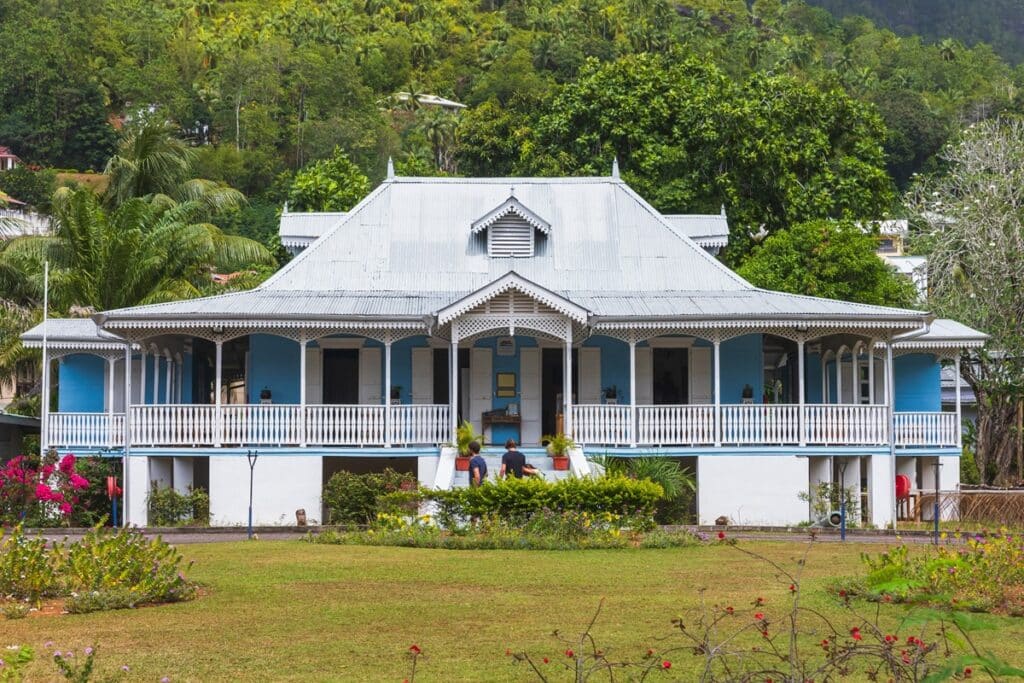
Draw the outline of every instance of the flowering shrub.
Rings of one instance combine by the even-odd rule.
[[[37,463],[22,454],[13,458],[0,469],[0,522],[11,524],[21,522],[44,525],[57,521],[66,521],[70,517],[82,491],[89,487],[89,482],[76,471],[76,458],[71,453],[59,458],[55,451],[51,451]]]
[[[389,493],[416,489],[418,483],[415,475],[396,472],[390,468],[381,473],[356,474],[346,471],[340,471],[331,476],[324,488],[323,502],[328,511],[328,519],[331,524],[367,524],[373,521],[379,509],[379,499]]]
[[[19,525],[0,544],[0,599],[36,601],[47,596],[67,596],[66,608],[70,611],[80,612],[131,607],[144,603],[157,603],[187,600],[195,596],[196,586],[180,573],[182,558],[174,548],[160,539],[147,540],[141,533],[127,530],[111,532],[96,526],[79,541],[49,546],[43,538],[27,538]]]
[[[912,556],[906,546],[900,546],[874,557],[862,555],[869,571],[864,581],[865,593],[869,598],[928,603],[975,611],[994,611],[1024,617],[1024,539],[1004,533],[988,537],[975,536],[963,544],[942,546],[935,550],[927,549]],[[858,592],[851,585],[848,592]]]

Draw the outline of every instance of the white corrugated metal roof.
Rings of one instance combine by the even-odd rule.
[[[26,346],[33,347],[41,346],[45,326],[48,342],[68,342],[111,343],[124,344],[124,339],[97,326],[92,318],[50,318],[44,323],[40,323],[22,334],[21,338]]]
[[[306,247],[329,230],[346,216],[346,212],[289,212],[286,205],[281,216],[279,226],[279,236],[283,245],[287,247]]]
[[[113,311],[98,317],[102,320],[205,318],[290,319],[341,316],[426,316],[512,272],[587,309],[599,319],[638,317],[764,317],[901,320],[905,326],[925,320],[923,313],[757,290],[693,242],[686,232],[728,233],[723,216],[664,217],[618,178],[394,178],[383,183],[290,263],[254,291]],[[538,237],[535,256],[527,258],[492,258],[487,255],[486,235],[472,233],[472,225],[512,196],[551,225],[550,235]]]
[[[935,342],[973,342],[980,345],[989,339],[989,335],[969,327],[952,319],[938,318],[933,320],[927,332],[923,334],[909,333],[904,336],[906,341],[911,341],[924,343]],[[897,344],[901,343],[901,336],[894,339]]]
[[[727,215],[723,214],[665,214],[664,218],[670,225],[690,238],[700,242],[712,239],[718,241],[727,241],[729,234]]]

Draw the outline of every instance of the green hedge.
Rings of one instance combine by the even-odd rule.
[[[379,499],[393,492],[414,489],[418,486],[417,478],[411,474],[397,472],[389,468],[380,473],[357,474],[346,471],[340,471],[334,474],[325,485],[322,500],[328,511],[328,522],[332,524],[366,524],[372,522],[376,517]]]
[[[496,482],[487,482],[480,487],[428,492],[426,497],[438,503],[441,518],[498,516],[504,518],[524,519],[544,510],[599,513],[608,512],[633,516],[653,516],[657,502],[663,498],[664,492],[660,485],[648,480],[636,480],[623,477],[603,477],[599,478],[568,478],[552,483],[537,479],[508,479]]]

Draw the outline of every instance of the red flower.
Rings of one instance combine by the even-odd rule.
[[[761,631],[761,635],[765,638],[768,638],[769,636],[767,629]]]
[[[972,670],[970,667],[966,667],[964,670],[963,674],[964,678],[971,678],[972,674]]]
[[[791,593],[795,593],[796,592],[796,588],[795,584],[790,584],[789,589]]]
[[[723,540],[727,537],[726,536],[724,531],[719,531],[717,535],[717,536],[719,540]]]
[[[415,655],[419,655],[421,652],[421,648],[416,644],[414,644],[409,647],[409,651]]]
[[[754,619],[760,621],[764,619],[764,614],[760,612],[754,614]]]
[[[734,608],[731,606],[727,606],[725,609],[726,613],[730,614],[730,615],[734,613]]]
[[[73,472],[69,477],[69,482],[73,489],[81,489],[89,487],[89,482],[83,477]]]
[[[649,657],[653,656],[654,652],[654,650],[652,649],[648,649],[646,655],[648,657]]]
[[[71,454],[66,454],[60,461],[59,468],[62,473],[71,474],[74,469],[76,460],[75,456]]]
[[[852,638],[857,641],[863,640],[862,639],[862,637],[859,631],[851,634]]]
[[[512,653],[510,649],[508,647],[505,652],[506,657],[507,656],[511,656]]]
[[[821,643],[822,648],[827,651],[829,648],[829,640],[827,639],[823,639]]]
[[[841,589],[838,594],[839,594],[840,597],[846,597],[847,594],[845,590]]]
[[[548,664],[549,662],[549,658],[545,656],[546,657],[543,657],[542,661],[544,664]]]
[[[887,594],[883,596],[883,602],[887,603],[891,603],[892,599],[891,595]]]
[[[765,599],[762,597],[757,597],[755,601],[755,606],[760,606],[764,604],[765,604]]]
[[[61,503],[59,507],[61,512],[64,516],[70,516],[71,512],[72,512],[72,508],[71,504],[65,501]]]
[[[35,496],[39,501],[49,501],[53,499],[54,493],[50,487],[43,483],[39,483],[36,487]]]
[[[671,667],[671,662],[665,659],[662,663],[662,668],[666,670],[670,669]]]
[[[565,656],[570,658],[574,657],[574,653],[572,649],[567,649],[565,652]]]

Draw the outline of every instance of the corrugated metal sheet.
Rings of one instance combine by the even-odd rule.
[[[123,339],[97,327],[96,323],[90,318],[49,318],[46,323],[40,323],[22,334],[21,339],[28,342],[42,342],[43,332],[45,325],[48,341],[124,342]]]
[[[942,318],[937,318],[931,324],[928,332],[924,334],[919,334],[906,335],[916,342],[943,341],[957,342],[961,341],[978,342],[983,342],[988,339],[989,335],[973,329],[954,320]],[[896,337],[897,343],[900,338]]]
[[[729,233],[727,218],[724,214],[702,215],[667,214],[663,216],[670,225],[692,239],[716,237],[728,237]]]
[[[279,235],[283,241],[288,238],[317,238],[323,235],[332,227],[337,224],[346,216],[346,212],[290,212],[286,210],[281,215],[279,226]]]
[[[604,317],[629,316],[705,316],[710,317],[792,315],[840,317],[922,317],[920,313],[756,290],[688,238],[621,181],[612,178],[510,179],[397,178],[381,185],[299,256],[255,291],[110,312],[110,318],[211,317],[226,316],[243,318],[364,315],[423,316],[465,296],[512,271]],[[550,223],[550,235],[539,238],[532,258],[489,258],[484,235],[472,235],[471,225],[513,196],[527,208]],[[694,231],[728,231],[722,216],[691,217]]]

